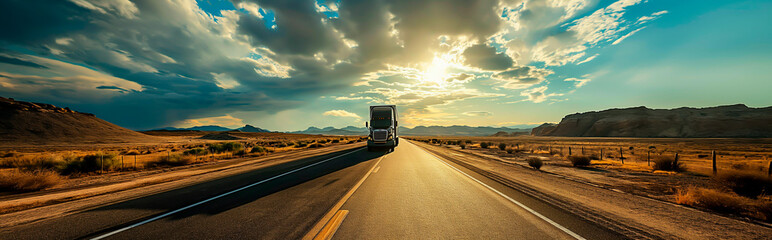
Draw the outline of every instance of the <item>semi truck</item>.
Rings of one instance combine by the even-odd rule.
[[[390,149],[392,152],[399,143],[398,128],[398,117],[396,105],[377,105],[375,106],[370,106],[370,121],[365,123],[366,127],[369,132],[367,144],[367,150],[372,151],[376,149]]]

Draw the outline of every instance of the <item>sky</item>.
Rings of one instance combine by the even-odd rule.
[[[433,125],[512,126],[557,122],[566,114],[607,109],[643,106],[654,108],[705,107],[743,103],[751,107],[772,106],[772,26],[772,2],[759,0],[743,1],[700,0],[609,0],[278,0],[0,0],[0,96],[52,104],[94,114],[103,119],[134,130],[207,125],[238,127],[248,124],[276,131],[302,130],[310,126],[363,127],[368,117],[368,105],[398,104],[401,126]]]

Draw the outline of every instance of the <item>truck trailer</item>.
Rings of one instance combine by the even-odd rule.
[[[399,144],[398,127],[398,117],[396,105],[378,105],[376,106],[370,106],[370,118],[369,125],[366,121],[366,126],[369,132],[367,146],[368,152],[378,148],[383,149],[389,149],[393,151],[395,147]]]

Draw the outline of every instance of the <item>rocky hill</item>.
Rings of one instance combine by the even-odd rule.
[[[157,138],[127,129],[118,126],[98,118],[92,114],[73,111],[68,108],[60,108],[50,104],[16,101],[11,98],[0,97],[0,145],[25,144],[66,144],[89,143],[151,142],[159,140]]]
[[[772,137],[772,107],[758,108],[752,108],[740,104],[703,108],[650,109],[645,107],[638,107],[622,109],[612,109],[595,112],[578,113],[565,116],[558,125],[544,124],[532,130],[532,135],[541,136],[599,137],[681,137],[685,138],[736,137]]]

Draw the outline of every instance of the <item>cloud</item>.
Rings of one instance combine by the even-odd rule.
[[[611,45],[616,45],[620,43],[620,42],[636,33],[641,30],[645,28],[646,27],[642,27],[632,31],[619,38],[614,41]]]
[[[548,89],[547,86],[540,86],[542,87],[537,87],[523,91],[522,91],[520,95],[528,98],[526,100],[536,103],[540,103],[545,101],[546,100],[550,97],[555,96],[561,96],[562,94],[553,93],[547,94],[544,93]]]
[[[644,16],[629,16],[626,9],[643,1],[620,0],[598,9],[592,0],[551,1],[547,0],[457,0],[435,1],[396,0],[322,1],[291,0],[279,1],[257,0],[232,0],[234,9],[204,10],[193,0],[161,1],[96,0],[48,1],[43,4],[26,1],[0,1],[0,21],[18,23],[0,25],[0,67],[0,93],[55,103],[65,102],[84,111],[93,112],[122,126],[139,129],[160,127],[186,120],[216,117],[236,112],[259,112],[267,115],[304,106],[320,96],[339,96],[334,99],[404,104],[407,119],[425,123],[440,123],[458,115],[444,108],[470,99],[503,97],[501,89],[517,89],[537,101],[539,91],[523,90],[539,84],[552,85],[554,67],[591,61],[599,55],[587,56],[586,50],[619,43],[668,11],[661,11]]]
[[[468,112],[464,112],[463,115],[475,117],[490,116],[494,115],[493,114],[489,112],[483,111],[470,111]]]
[[[225,127],[230,128],[238,128],[244,126],[245,124],[242,119],[237,118],[227,114],[223,116],[200,118],[192,119],[188,119],[181,121],[174,125],[175,127],[182,128],[188,128],[198,126],[207,126],[212,125]]]
[[[510,57],[503,53],[496,53],[496,49],[492,47],[487,46],[480,44],[469,47],[462,53],[465,59],[465,63],[478,68],[489,70],[503,70],[507,69],[513,65],[513,61]]]
[[[361,117],[354,113],[349,112],[344,110],[331,110],[323,113],[324,116],[333,116],[340,117],[355,118],[360,119]]]
[[[591,79],[583,78],[584,79],[574,78],[568,78],[563,81],[570,82],[575,82],[574,85],[577,88],[581,87],[585,85],[589,82],[591,81]]]
[[[533,85],[540,83],[545,80],[547,76],[548,76],[554,73],[551,70],[543,69],[530,66],[520,66],[522,67],[517,67],[504,71],[494,74],[493,78],[501,81],[504,83],[500,87],[511,89],[520,89],[527,88]]]

